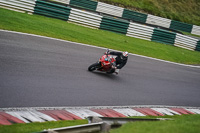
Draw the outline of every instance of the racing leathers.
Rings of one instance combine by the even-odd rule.
[[[128,55],[127,57],[123,56],[124,55],[120,52],[109,52],[110,55],[114,55],[118,57],[116,57],[116,62],[115,63],[117,64],[112,64],[117,68],[115,69],[120,69],[126,65],[128,59]]]

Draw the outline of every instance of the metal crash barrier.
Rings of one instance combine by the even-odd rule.
[[[163,118],[150,119],[144,118],[122,118],[104,117],[94,117],[92,116],[87,118],[89,124],[80,125],[76,126],[65,127],[59,128],[50,129],[42,131],[37,133],[89,133],[104,132],[108,132],[110,129],[119,127],[124,124],[128,122],[145,121],[154,121],[167,120],[171,120],[173,119]]]

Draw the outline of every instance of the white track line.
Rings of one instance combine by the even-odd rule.
[[[38,110],[66,110],[71,109],[75,110],[82,109],[122,109],[139,108],[176,108],[193,109],[199,109],[200,111],[200,107],[196,107],[182,106],[176,106],[160,105],[128,105],[124,106],[71,106],[55,107],[24,107],[8,108],[0,108],[0,111],[21,111]]]
[[[96,46],[94,46],[87,44],[80,43],[69,41],[58,39],[44,36],[32,34],[19,32],[13,31],[4,30],[0,29],[1,32],[6,32],[18,34],[27,35],[37,37],[49,39],[60,41],[65,42],[76,44],[90,47],[102,49],[108,49],[106,48]],[[200,66],[189,65],[178,63],[168,61],[160,59],[158,59],[154,58],[141,55],[134,54],[130,53],[130,55],[141,57],[154,60],[163,62],[177,65],[189,67],[196,68],[200,68]],[[112,50],[114,49],[109,49]],[[116,49],[115,51],[117,51]]]

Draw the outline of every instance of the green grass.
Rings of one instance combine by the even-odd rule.
[[[200,38],[200,35],[197,35],[186,32],[184,32],[180,31],[185,35],[187,35],[195,37]]]
[[[179,21],[191,24],[200,25],[200,1],[198,0],[97,0],[99,1],[119,6],[130,9],[145,13],[154,15]]]
[[[21,124],[5,125],[0,125],[0,133],[30,133],[42,131],[45,129],[50,129],[64,127],[73,126],[77,125],[88,124],[87,120],[69,120],[67,121],[60,121],[46,122],[38,123],[40,122],[33,123]]]
[[[104,47],[118,50],[123,51],[127,51],[131,53],[142,55],[170,61],[175,62],[187,64],[200,64],[200,52],[188,50],[176,47],[158,43],[134,38],[125,36],[125,35],[113,33],[108,31],[94,29],[88,28],[65,22],[65,21],[54,19],[37,15],[30,15],[16,12],[0,8],[0,29],[2,29],[22,32],[35,34],[40,35],[67,40],[71,41],[84,43],[92,45]]]
[[[200,132],[200,115],[184,115],[180,116],[163,116],[165,117],[175,119],[173,120],[167,121],[163,121],[145,122],[140,122],[128,123],[124,125],[120,128],[112,130],[111,131],[110,133],[196,133]],[[149,117],[152,118],[156,118],[154,117]]]

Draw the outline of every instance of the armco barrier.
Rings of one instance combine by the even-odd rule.
[[[34,14],[37,14],[50,17],[54,18],[63,19],[61,20],[66,20],[66,21],[68,20],[71,8],[70,8],[60,5],[52,3],[39,0],[37,0],[36,3],[35,9],[34,10]]]
[[[124,9],[122,17],[123,18],[130,20],[137,21],[138,22],[145,23],[147,18],[147,14],[140,13],[135,11]]]
[[[68,4],[69,6],[70,0],[54,0],[55,2],[59,2],[64,4]]]
[[[50,129],[39,132],[36,133],[94,133],[104,131],[102,130],[104,127],[103,128],[104,124],[103,122],[98,122],[100,123],[94,123],[81,125],[73,126],[65,127]]]
[[[69,21],[84,25],[92,27],[99,28],[100,26],[102,16],[101,16],[97,14],[92,13],[80,10],[72,8],[71,11],[69,18]]]
[[[146,23],[154,25],[161,26],[167,28],[169,28],[171,23],[171,20],[169,19],[164,18],[152,15],[148,14],[148,16],[146,22]]]
[[[125,9],[121,7],[115,6],[108,4],[91,0],[53,0],[55,1],[72,6],[90,10],[99,12],[114,16],[121,17],[125,19],[136,21],[141,23],[145,23],[155,25],[161,26],[167,28],[173,29],[174,30],[178,30],[191,33],[193,34],[200,35],[200,26],[198,26],[181,22],[172,20],[165,18],[160,17],[148,14],[141,13],[134,11]],[[0,0],[1,1],[7,1],[5,0]]]
[[[77,7],[79,7],[91,10],[95,11],[97,7],[97,2],[96,1],[86,0],[70,0],[70,5]]]
[[[124,8],[119,7],[108,4],[102,3],[103,2],[98,2],[97,8],[96,11],[103,13],[104,13],[115,16],[120,17],[122,17],[123,10]]]
[[[121,118],[103,117],[88,117],[89,124],[80,125],[67,127],[58,128],[50,129],[39,132],[37,133],[91,133],[102,132],[106,133],[110,131],[110,129],[120,127],[122,127],[120,126],[129,122],[136,122],[149,121],[147,122],[155,121],[172,120],[174,119],[164,118],[148,119],[142,118]],[[97,121],[99,122],[96,122]]]
[[[183,35],[177,33],[176,35],[175,44],[174,45],[178,47],[184,48],[190,50],[195,50],[197,43],[198,39],[197,39]]]
[[[200,40],[198,40],[195,50],[198,51],[200,51]]]
[[[193,25],[192,32],[191,33],[193,34],[200,35],[200,26]]]
[[[33,13],[33,12],[35,5],[35,0],[0,0],[0,7],[1,7],[9,9],[16,11],[23,12],[28,12]]]
[[[130,122],[134,122],[149,121],[156,121],[167,120],[171,120],[173,119],[169,119],[165,118],[167,119],[161,118],[162,119],[156,118],[152,119],[154,118],[129,118],[115,117],[91,117],[93,116],[87,118],[89,122],[89,123],[93,123],[93,120],[94,122],[96,118],[98,118],[99,121],[102,122],[106,123],[110,125],[120,125]]]
[[[173,20],[171,22],[170,29],[173,29],[182,31],[191,33],[193,26],[193,25],[181,22]]]
[[[107,30],[114,32],[120,33],[122,34],[126,34],[127,32],[128,27],[130,22],[129,21],[121,20],[116,18],[108,17],[103,17],[101,22],[100,29]]]
[[[130,22],[130,23],[127,34],[126,35],[131,37],[140,38],[138,39],[143,39],[151,41],[152,36],[154,28],[152,27],[143,25]]]
[[[158,29],[155,28],[151,39],[153,41],[162,43],[167,44],[174,45],[174,42],[176,37],[176,33],[167,31],[166,30]]]

